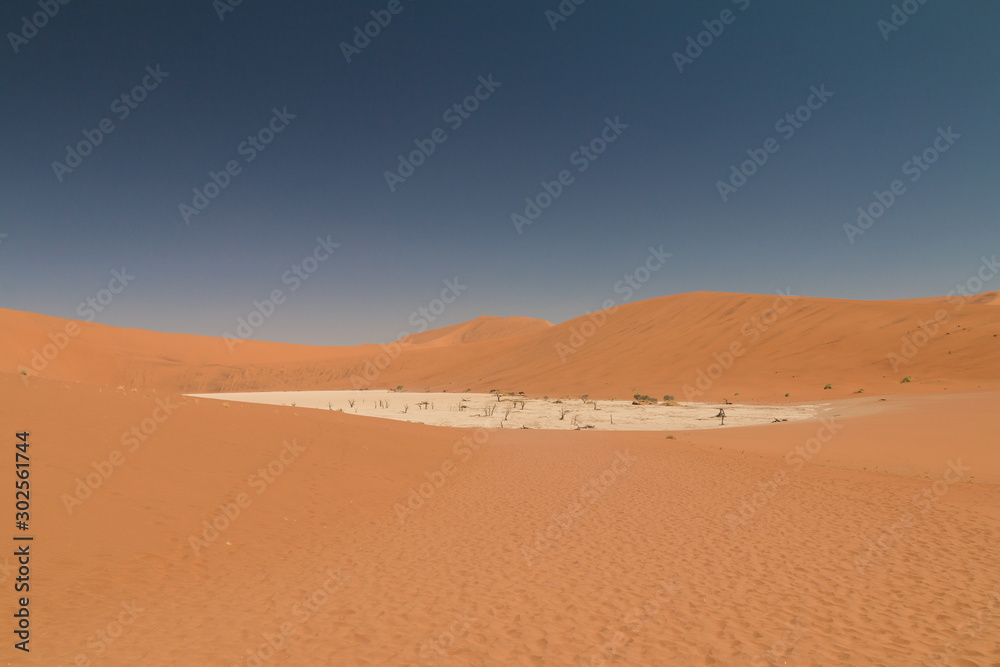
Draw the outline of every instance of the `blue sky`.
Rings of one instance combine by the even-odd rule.
[[[0,11],[0,119],[0,306],[121,326],[222,336],[259,309],[253,339],[331,345],[385,342],[413,329],[411,315],[439,299],[448,279],[465,287],[432,323],[438,327],[484,315],[524,315],[560,322],[624,298],[614,285],[644,265],[653,246],[672,255],[629,300],[700,290],[770,293],[779,288],[807,296],[866,299],[943,296],[997,251],[1000,204],[1000,43],[994,37],[1000,6],[989,2],[827,3],[720,1],[702,3],[490,3],[242,3],[223,12],[224,1],[100,3],[11,0]],[[844,232],[863,210],[888,199],[896,180],[897,196],[861,235]],[[530,224],[514,224],[530,207],[525,198],[546,206]],[[399,162],[424,147],[411,171]],[[345,49],[366,26],[373,35]],[[134,276],[123,288],[112,271]],[[927,151],[934,164],[912,167]],[[96,298],[102,310],[79,309]]]

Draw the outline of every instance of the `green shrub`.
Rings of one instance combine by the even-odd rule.
[[[825,385],[824,389],[832,389],[833,387],[833,385],[828,383],[828,384]]]
[[[899,382],[902,383],[909,383],[912,381],[912,377],[910,376],[906,376]]]

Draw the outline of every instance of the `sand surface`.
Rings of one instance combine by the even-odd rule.
[[[23,313],[0,312],[0,427],[32,432],[32,653],[14,652],[10,636],[0,649],[2,665],[87,665],[1000,665],[1000,470],[996,338],[1000,308],[970,302],[956,317],[969,330],[935,338],[912,359],[904,385],[882,364],[885,350],[939,302],[862,303],[814,300],[739,360],[714,385],[721,395],[751,403],[818,405],[810,419],[729,428],[657,430],[451,428],[321,409],[195,398],[183,394],[226,391],[351,388],[349,370],[380,347],[336,350],[247,342],[243,352],[229,353],[224,341],[86,325],[42,371],[15,372],[67,322]],[[685,374],[730,342],[722,321],[739,324],[749,308],[771,298],[740,295],[685,295],[624,308],[577,355],[591,355],[587,366],[551,365],[537,338],[561,328],[522,322],[477,327],[478,342],[416,343],[377,378],[381,387],[446,388],[449,382],[545,396],[592,394],[600,404],[614,396],[673,393]],[[13,611],[14,556],[0,556],[0,607],[9,620]],[[682,336],[689,344],[687,366],[666,364]],[[486,368],[479,345],[499,350],[493,375]],[[528,361],[508,366],[505,350]],[[452,360],[483,366],[454,370]],[[688,313],[666,326],[678,308]]]
[[[319,391],[249,392],[189,395],[197,398],[332,410],[351,414],[440,426],[493,429],[608,430],[672,430],[737,427],[811,419],[818,415],[822,406],[816,404],[794,405],[766,405],[687,403],[674,404],[616,400],[547,399],[467,393],[462,394],[407,392],[373,390],[369,391]],[[719,417],[721,409],[725,419]]]

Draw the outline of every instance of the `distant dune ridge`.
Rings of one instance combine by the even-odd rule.
[[[672,394],[683,399],[719,400],[732,394],[770,400],[808,400],[898,389],[901,380],[909,375],[908,391],[955,390],[995,386],[1000,370],[1000,320],[997,291],[976,296],[875,302],[704,292],[699,291],[622,305],[555,325],[525,317],[481,317],[471,321],[408,336],[395,343],[342,347],[303,346],[246,340],[229,349],[222,339],[116,328],[0,309],[0,323],[5,331],[0,348],[7,371],[23,370],[52,379],[198,393],[247,390],[392,388],[401,385],[411,390],[453,391],[498,389],[552,395],[587,393],[598,398]]]
[[[482,316],[470,321],[414,334],[402,338],[399,342],[416,345],[437,346],[479,342],[504,338],[531,333],[548,329],[554,325],[544,320],[524,317],[506,317]]]

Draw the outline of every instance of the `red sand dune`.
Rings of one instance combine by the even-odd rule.
[[[0,323],[11,332],[0,344],[5,369],[25,368],[50,379],[186,392],[373,387],[459,391],[501,389],[538,395],[589,394],[595,398],[628,397],[635,393],[712,401],[739,393],[742,400],[797,401],[846,397],[861,389],[870,394],[900,391],[900,380],[910,375],[907,392],[992,390],[1000,388],[1000,315],[994,307],[970,301],[938,299],[874,302],[729,294],[696,292],[628,304],[553,326],[528,318],[480,320],[410,337],[410,343],[331,348],[248,341],[228,345],[222,339],[121,329],[0,310]],[[76,323],[80,331],[51,362],[39,356],[52,334]],[[997,297],[995,292],[973,299],[982,303]],[[894,370],[890,354],[900,361]]]
[[[747,347],[706,393],[753,400],[834,398],[822,421],[675,434],[578,431],[463,431],[322,411],[184,398],[178,391],[344,387],[382,347],[328,349],[247,341],[230,353],[224,341],[81,324],[62,351],[42,369],[16,374],[67,322],[32,314],[0,311],[0,424],[9,432],[32,431],[32,653],[14,651],[9,632],[0,657],[15,665],[576,665],[589,664],[738,665],[1000,665],[1000,458],[996,448],[999,310],[988,305],[929,300],[871,303],[800,298],[752,343],[741,327],[770,308],[775,297],[693,293],[622,306],[563,365],[554,349],[590,318],[527,331],[500,321],[475,333],[486,340],[440,345],[442,335],[407,344],[372,386],[491,389],[602,396],[680,391],[736,339]],[[950,317],[897,373],[884,357],[942,308]],[[6,618],[14,613],[12,554],[0,558]],[[443,336],[463,337],[461,325]]]
[[[541,331],[550,328],[552,324],[544,320],[522,317],[510,317],[502,318],[490,316],[482,316],[471,321],[410,335],[400,339],[400,343],[427,346],[441,346],[488,341]]]

